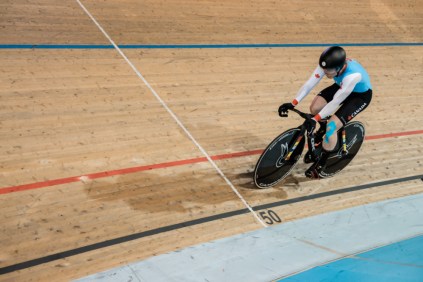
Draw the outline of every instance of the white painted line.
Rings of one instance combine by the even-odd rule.
[[[239,198],[240,198],[243,203],[251,212],[259,223],[261,223],[264,227],[268,227],[258,216],[247,202],[238,191],[228,178],[224,174],[217,165],[211,158],[207,152],[204,149],[196,140],[182,123],[176,115],[167,105],[156,92],[148,82],[133,64],[115,43],[80,1],[81,0],[76,0],[76,1],[109,41],[130,66],[140,79],[141,79],[151,92],[183,130],[191,140],[198,148],[216,170]]]

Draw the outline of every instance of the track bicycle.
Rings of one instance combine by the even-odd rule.
[[[254,179],[255,185],[259,188],[268,188],[273,186],[288,176],[300,159],[305,146],[306,138],[310,156],[312,162],[317,161],[320,155],[322,149],[321,145],[315,146],[315,136],[314,132],[308,133],[304,125],[302,125],[296,128],[292,128],[284,132],[275,138],[266,148],[258,160],[254,170]],[[358,121],[353,121],[348,123],[337,132],[338,136],[338,142],[335,150],[331,152],[324,168],[318,175],[314,174],[305,176],[311,178],[325,178],[332,177],[346,167],[352,160],[358,152],[365,138],[365,129],[363,124]],[[313,116],[295,109],[290,110],[305,119],[311,119]]]

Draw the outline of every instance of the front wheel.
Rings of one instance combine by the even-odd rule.
[[[304,133],[297,146],[287,161],[285,159],[294,144],[300,136],[300,128],[294,128],[284,132],[272,141],[266,148],[260,157],[254,169],[254,177],[255,185],[259,188],[267,188],[273,186],[283,179],[288,175],[300,158],[305,145]]]

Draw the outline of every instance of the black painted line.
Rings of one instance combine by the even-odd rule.
[[[1,268],[0,269],[0,275],[24,269],[57,260],[76,255],[95,250],[119,244],[154,235],[191,226],[214,221],[220,219],[227,218],[251,212],[247,209],[243,209],[225,213],[197,219],[185,222],[167,226],[121,237],[97,243],[59,253],[54,254],[20,263]]]
[[[241,209],[243,210],[238,210],[202,218],[167,226],[117,238],[97,243],[74,249],[19,263],[12,265],[0,268],[0,275],[32,267],[57,260],[99,249],[123,243],[158,234],[204,223],[211,222],[215,220],[222,219],[249,213],[249,209]],[[423,180],[423,175],[417,175],[403,178],[395,179],[363,185],[325,192],[308,196],[261,205],[253,207],[255,211],[301,202],[314,199],[326,197],[334,195],[378,187],[403,182],[419,179]]]
[[[336,190],[324,192],[307,196],[300,197],[287,200],[284,200],[272,203],[260,205],[261,206],[252,207],[256,210],[269,209],[269,208],[281,206],[296,203],[314,199],[326,197],[345,193],[357,191],[372,188],[403,182],[419,179],[423,178],[423,175],[418,175],[416,176],[412,176],[403,178],[395,179],[379,182],[373,183],[352,187]]]

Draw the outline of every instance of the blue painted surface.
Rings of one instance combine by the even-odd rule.
[[[154,44],[150,45],[142,44],[127,44],[117,45],[122,49],[201,49],[199,48],[208,49],[244,48],[285,48],[308,47],[324,47],[336,45],[355,47],[364,47],[387,46],[423,46],[423,42],[388,42],[386,43],[316,43],[294,44],[178,44],[174,45],[170,44]],[[113,45],[79,44],[0,44],[0,49],[114,49]]]
[[[309,281],[332,281],[336,282],[369,281],[423,281],[423,236],[413,238],[360,254],[353,257],[343,259],[321,266],[312,269],[278,281],[288,282]]]

